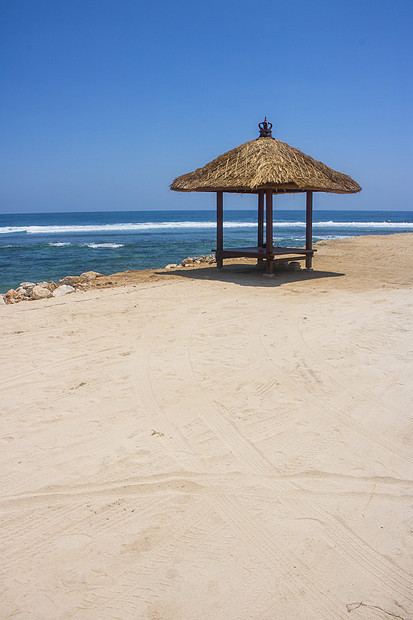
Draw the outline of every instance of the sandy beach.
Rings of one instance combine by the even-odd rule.
[[[312,271],[281,271],[271,279],[263,278],[256,266],[240,261],[228,267],[130,272],[100,279],[99,286],[65,297],[1,306],[1,527],[1,617],[38,619],[259,620],[413,619],[413,391],[412,370],[413,233],[319,242]]]

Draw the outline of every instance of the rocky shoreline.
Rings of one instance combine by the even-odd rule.
[[[80,276],[67,276],[58,282],[50,281],[48,282],[44,281],[36,283],[32,282],[23,282],[15,289],[8,290],[4,295],[0,295],[0,304],[15,304],[24,301],[30,301],[54,297],[59,297],[80,290],[84,290],[89,287],[91,282],[103,275],[97,272],[90,271],[82,273]]]
[[[30,282],[21,282],[16,289],[10,289],[3,295],[0,294],[0,305],[9,305],[19,303],[23,301],[31,301],[55,297],[59,297],[67,294],[89,290],[93,288],[109,287],[119,284],[119,276],[127,276],[127,274],[142,274],[149,273],[151,278],[155,276],[156,269],[149,270],[127,271],[106,276],[98,272],[92,271],[85,272],[77,276],[73,275],[68,275],[56,282],[52,281]],[[179,264],[171,263],[166,265],[162,270],[176,270],[188,268],[195,268],[216,265],[216,259],[214,254],[184,258]],[[286,259],[286,261],[277,265],[277,269],[299,270],[301,267],[300,263]],[[240,259],[232,259],[236,261]]]
[[[89,271],[76,276],[68,275],[56,282],[52,281],[30,282],[21,282],[16,289],[10,289],[4,294],[0,296],[0,305],[7,305],[19,303],[23,301],[31,301],[53,297],[58,297],[72,293],[86,290],[96,284],[96,280],[105,277],[101,273],[93,271]],[[177,269],[181,267],[185,268],[197,265],[206,264],[212,265],[216,262],[214,254],[195,257],[187,257],[180,264],[171,263],[165,266],[165,269]]]
[[[165,266],[165,269],[170,269],[182,267],[188,267],[196,265],[205,264],[216,264],[216,259],[214,254],[210,254],[208,255],[203,255],[196,257],[189,257],[185,258],[182,262],[178,264],[172,263]]]

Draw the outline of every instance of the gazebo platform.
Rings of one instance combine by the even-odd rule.
[[[289,257],[288,260],[303,260],[314,255],[315,249],[310,250],[303,248],[275,247],[273,248],[272,252],[267,252],[265,247],[244,247],[223,249],[219,251],[215,249],[211,250],[216,254],[217,259],[233,258],[240,257],[245,257],[261,259],[270,258],[274,260],[286,260],[286,258],[274,258],[277,256]]]
[[[244,247],[230,248],[219,250],[215,249],[211,250],[216,254],[216,259],[218,268],[222,268],[223,264],[223,259],[228,258],[233,258],[244,257],[257,259],[259,262],[266,260],[272,265],[275,262],[283,262],[293,260],[306,260],[306,268],[311,268],[312,260],[315,249],[296,248],[286,247],[273,247],[271,252],[267,252],[266,247],[257,246],[255,247]]]

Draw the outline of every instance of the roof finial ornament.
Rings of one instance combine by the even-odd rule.
[[[260,133],[260,137],[272,137],[272,133],[271,131],[273,124],[269,122],[267,122],[266,116],[264,120],[264,121],[260,123],[259,124]]]

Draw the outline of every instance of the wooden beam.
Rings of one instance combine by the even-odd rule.
[[[306,194],[306,250],[311,252],[312,248],[312,232],[313,198],[313,191],[307,191]],[[306,268],[311,270],[312,266],[312,254],[308,254],[306,260]]]
[[[273,191],[270,189],[265,191],[266,195],[266,247],[267,261],[266,270],[267,274],[273,274],[273,256],[269,256],[273,253]]]
[[[264,191],[260,190],[258,194],[258,244],[257,242],[258,247],[263,247],[264,243]]]
[[[223,244],[223,192],[218,190],[217,195],[217,239],[216,258],[217,266],[220,270],[223,266],[223,260],[222,256]]]

